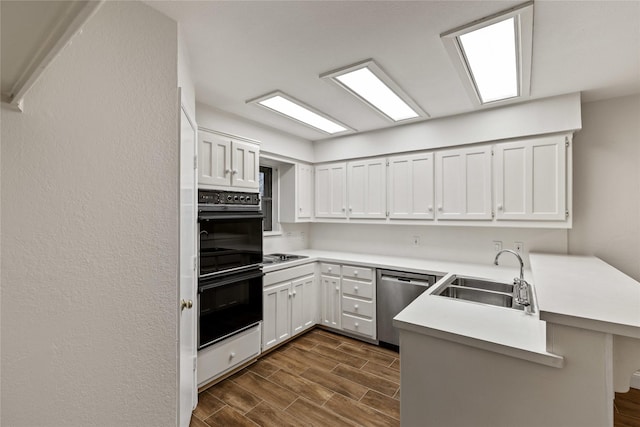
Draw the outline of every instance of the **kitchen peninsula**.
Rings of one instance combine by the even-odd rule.
[[[626,392],[633,372],[640,367],[640,283],[594,257],[539,254],[530,254],[531,276],[537,298],[537,308],[533,316],[512,310],[433,296],[436,287],[425,292],[395,318],[394,323],[400,330],[402,402],[401,411],[402,426],[416,425],[427,419],[434,425],[519,426],[561,425],[566,426],[613,426],[613,391]]]

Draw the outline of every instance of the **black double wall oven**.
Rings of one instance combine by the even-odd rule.
[[[263,216],[258,193],[247,193],[211,190],[199,190],[198,195],[199,250],[198,311],[198,350],[255,325],[262,320],[262,296]]]

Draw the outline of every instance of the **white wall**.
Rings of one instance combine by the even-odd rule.
[[[631,96],[583,104],[583,129],[575,135],[573,151],[574,164],[573,195],[574,212],[573,229],[569,231],[569,253],[595,255],[637,280],[640,280],[640,95]]]
[[[185,108],[189,117],[193,120],[195,120],[196,104],[195,87],[191,73],[191,60],[185,38],[184,39],[182,28],[178,27],[178,67],[177,71],[178,79],[178,84],[181,89],[181,103]]]
[[[177,24],[141,2],[107,2],[53,62],[25,99],[25,112],[21,113],[2,108],[1,150],[2,244],[2,385],[2,426],[174,426],[177,416],[177,379],[178,187]]]
[[[580,115],[580,94],[570,94],[491,109],[482,110],[467,114],[430,120],[381,130],[318,141],[314,142],[314,162],[323,162],[411,151],[422,150],[520,137],[575,130],[581,128]]]
[[[493,240],[502,241],[503,249],[514,249],[514,241],[524,242],[525,255],[534,250],[556,253],[567,253],[567,230],[499,228],[440,226],[344,224],[316,223],[311,226],[310,247],[316,249],[360,252],[407,257],[488,264],[492,263],[495,255]],[[517,265],[516,257],[504,256],[505,265]],[[419,236],[419,246],[413,246],[413,236]],[[523,257],[528,266],[528,256]]]
[[[313,162],[313,150],[311,142],[274,129],[250,121],[222,111],[198,102],[197,107],[196,118],[198,126],[226,133],[260,141],[260,146],[261,152],[276,154],[290,158],[309,162]]]
[[[281,223],[280,234],[275,235],[265,236],[263,243],[263,252],[266,254],[277,252],[288,252],[306,249],[309,249],[310,231],[310,223]]]

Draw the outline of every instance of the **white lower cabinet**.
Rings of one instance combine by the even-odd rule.
[[[341,306],[341,295],[340,291],[341,285],[341,266],[336,264],[321,263],[320,266],[321,293],[322,297],[321,312],[321,324],[336,329],[340,329],[341,319],[340,320]]]
[[[347,331],[373,339],[376,339],[376,295],[374,270],[372,268],[356,266],[345,266],[342,266],[342,291],[341,304],[342,308],[341,321],[341,326],[343,330]]]
[[[263,319],[262,350],[268,349],[311,327],[317,323],[318,292],[314,263],[265,274],[263,296]]]
[[[225,340],[199,351],[197,357],[197,378],[198,386],[201,386],[219,377],[244,363],[256,358],[260,353],[261,330],[260,325],[256,326],[231,337]]]

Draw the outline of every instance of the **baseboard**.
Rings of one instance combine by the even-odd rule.
[[[640,371],[636,371],[638,372],[635,372],[631,379],[630,385],[631,387],[636,389],[640,389]]]

